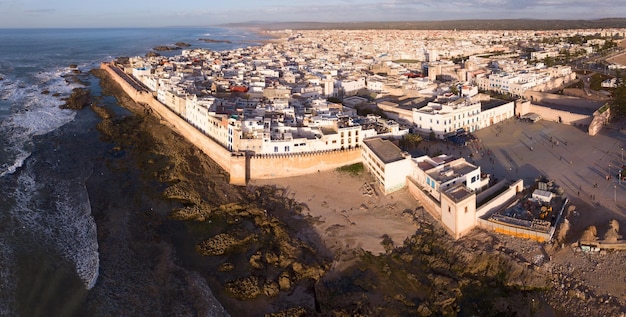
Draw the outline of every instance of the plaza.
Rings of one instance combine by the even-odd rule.
[[[626,184],[615,177],[623,163],[623,149],[626,144],[626,131],[623,125],[604,129],[597,136],[589,136],[583,128],[542,120],[535,123],[511,119],[497,125],[474,133],[479,141],[470,143],[467,147],[453,147],[460,152],[450,154],[460,154],[470,161],[480,166],[482,171],[490,174],[496,179],[523,179],[525,184],[532,184],[537,176],[543,175],[553,180],[564,189],[576,211],[570,219],[572,231],[568,239],[577,239],[580,232],[589,225],[596,225],[601,231],[611,218],[623,223],[626,219]],[[447,145],[441,145],[445,154]]]

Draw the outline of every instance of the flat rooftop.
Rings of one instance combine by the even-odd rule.
[[[467,187],[459,185],[459,186],[452,187],[452,188],[444,192],[446,195],[456,202],[457,202],[461,201],[474,194],[474,193],[467,188]]]
[[[373,138],[371,139],[367,139],[363,141],[366,146],[384,163],[387,164],[391,163],[405,159],[405,156],[401,149],[394,144],[390,141],[379,138]]]
[[[432,169],[425,172],[432,178],[438,181],[443,183],[449,180],[468,174],[478,168],[477,167],[465,161],[458,163],[454,164],[444,165],[443,169]]]

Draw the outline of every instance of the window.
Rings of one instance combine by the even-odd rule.
[[[466,214],[468,212],[468,208],[466,205],[464,210]]]
[[[450,214],[451,210],[451,208],[449,205],[448,207],[448,211]]]
[[[274,152],[277,153],[278,151],[278,146],[275,146],[274,148]]]
[[[289,146],[285,146],[284,150],[285,148],[285,152],[289,152],[290,151],[290,147]]]

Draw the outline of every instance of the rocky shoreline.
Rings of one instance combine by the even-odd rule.
[[[558,255],[559,247],[514,239],[478,230],[460,241],[452,241],[435,222],[412,215],[418,229],[414,235],[402,243],[391,244],[386,254],[374,255],[356,248],[333,257],[332,252],[322,248],[310,225],[317,220],[305,215],[306,205],[290,198],[286,190],[275,186],[259,186],[235,187],[228,184],[228,177],[217,165],[174,132],[165,127],[140,105],[136,104],[102,72],[97,73],[108,93],[115,95],[121,105],[136,113],[133,119],[113,121],[114,110],[96,109],[103,119],[98,129],[115,143],[114,152],[137,157],[141,176],[159,184],[163,204],[171,206],[168,217],[192,229],[180,249],[194,249],[197,255],[178,256],[182,265],[199,272],[208,282],[217,298],[232,315],[242,316],[377,315],[411,315],[422,316],[455,315],[513,315],[522,316],[557,315],[619,316],[623,314],[623,301],[594,290],[576,277],[576,270],[549,261],[550,254]],[[329,274],[331,262],[340,260],[345,264],[342,271]],[[532,256],[542,249],[546,249],[537,259]],[[623,259],[620,255],[613,255],[616,261]]]

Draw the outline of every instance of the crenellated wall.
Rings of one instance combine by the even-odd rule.
[[[232,172],[242,173],[239,169],[235,170],[231,169],[233,156],[231,152],[226,149],[198,130],[186,121],[157,100],[153,96],[149,91],[138,91],[136,87],[129,83],[130,77],[126,78],[122,78],[123,75],[116,71],[106,63],[102,63],[100,68],[107,71],[111,76],[135,102],[149,106],[161,119],[169,123],[175,131],[197,147],[212,159],[225,170],[230,173],[230,182],[239,185],[246,185],[240,181],[246,179],[245,174],[241,175]],[[234,156],[236,161],[238,156]]]
[[[303,175],[332,169],[346,165],[361,162],[361,152],[359,148],[350,150],[318,152],[299,154],[275,155],[251,155],[244,152],[231,152],[190,124],[156,99],[148,90],[144,90],[130,82],[132,78],[128,75],[115,70],[107,63],[102,63],[101,68],[107,72],[135,102],[148,106],[163,120],[170,124],[173,129],[212,159],[223,169],[230,174],[230,183],[236,185],[246,185],[250,179],[267,179]]]
[[[249,156],[250,179],[268,179],[286,176],[295,176],[309,174],[333,169],[343,166],[361,162],[361,149],[351,149],[350,150],[319,152],[312,152],[300,154],[272,155],[255,155]]]

